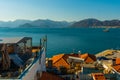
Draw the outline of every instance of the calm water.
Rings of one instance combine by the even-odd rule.
[[[93,54],[95,54],[106,49],[119,49],[120,47],[120,29],[110,29],[110,32],[103,32],[103,29],[101,28],[0,28],[0,37],[14,37],[23,36],[32,37],[33,39],[33,45],[39,45],[39,39],[45,35],[49,36],[48,37],[48,48],[47,57],[50,57],[55,54],[62,53],[69,53],[73,51],[73,48],[75,52],[78,52],[79,50],[83,53],[87,52]]]

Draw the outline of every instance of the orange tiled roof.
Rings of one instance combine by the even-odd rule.
[[[61,66],[63,66],[67,68],[70,68],[70,65],[67,61],[68,57],[71,56],[78,57],[80,55],[76,54],[60,54],[56,55],[52,57],[53,62],[53,66],[56,66],[57,68]]]
[[[52,57],[53,63],[55,63],[56,62],[64,56],[64,54],[58,54],[60,55],[56,55]]]
[[[67,68],[70,68],[70,64],[66,62],[66,61],[62,58],[57,62],[52,65],[55,66],[58,68],[61,66],[63,66]]]
[[[117,65],[120,64],[120,58],[116,58],[116,63]]]
[[[32,53],[34,53],[40,50],[41,49],[32,49]]]
[[[78,55],[80,54],[59,54],[52,57],[53,62],[53,66],[56,66],[57,68],[61,66],[63,66],[67,68],[71,67],[70,66],[68,62],[67,61],[68,57],[70,56],[83,58],[84,59],[86,63],[91,63],[95,61],[96,61],[96,57],[94,55],[86,53],[87,54]]]
[[[106,80],[106,79],[103,74],[104,73],[92,73],[93,80]]]
[[[120,72],[120,65],[114,65],[116,66],[111,66],[118,72]]]
[[[88,53],[84,54],[80,54],[82,55],[80,57],[85,59],[86,58],[88,57]]]
[[[94,55],[86,53],[87,54],[82,54],[80,57],[85,60],[86,63],[91,63],[95,61],[96,61],[96,57]]]
[[[49,72],[42,72],[42,76],[41,76],[40,80],[64,80],[64,79],[56,75],[48,73]]]

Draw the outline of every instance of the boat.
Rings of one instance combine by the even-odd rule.
[[[45,58],[46,60],[46,44],[47,44],[46,40],[41,40],[40,38],[40,46],[38,47],[33,47],[32,44],[32,38],[30,37],[13,37],[15,38],[9,37],[11,38],[0,38],[0,51],[1,49],[0,54],[0,80],[2,79],[9,80],[36,80],[40,79],[40,77],[43,71],[46,71]]]
[[[109,28],[106,28],[102,31],[106,32],[109,32]]]

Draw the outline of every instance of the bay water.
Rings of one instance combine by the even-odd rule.
[[[47,57],[51,57],[56,54],[66,53],[70,53],[74,51],[75,52],[81,51],[81,53],[85,53],[96,54],[104,50],[109,49],[120,49],[120,29],[118,28],[112,28],[108,31],[110,32],[103,32],[104,28],[0,28],[0,37],[32,37],[33,41],[33,45],[35,46],[39,46],[39,44],[40,38],[46,35],[47,35],[48,39],[47,53]]]

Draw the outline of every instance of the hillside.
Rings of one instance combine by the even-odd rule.
[[[108,20],[102,21],[95,19],[86,19],[79,21],[71,25],[71,27],[103,27],[101,26],[110,27],[120,27],[120,20]]]
[[[33,21],[30,23],[25,24],[18,26],[21,27],[35,27],[48,28],[62,28],[70,26],[70,23],[69,23],[65,21],[59,21],[45,20],[39,20],[41,19]]]
[[[107,20],[103,21],[92,18],[88,18],[90,19],[86,19],[75,22],[74,20],[74,22],[60,21],[55,21],[47,19],[45,20],[40,19],[31,21],[32,20],[27,20],[21,19],[13,21],[9,21],[5,22],[6,21],[0,21],[0,27],[33,27],[48,28],[70,28],[68,27],[72,28],[70,27],[74,28],[78,27],[76,28],[87,27],[85,28],[90,27],[120,27],[120,20]]]
[[[20,19],[22,20],[18,19],[20,20],[10,21],[6,21],[8,22],[2,21],[0,21],[0,27],[36,27],[49,28],[62,28],[67,27],[71,25],[71,23],[66,21],[56,21],[45,19],[47,20],[41,20],[41,19],[30,21],[32,20],[28,20]]]
[[[30,20],[18,19],[20,20],[10,21],[6,21],[8,22],[2,21],[0,21],[0,27],[17,27],[22,24],[28,23],[32,22]]]

